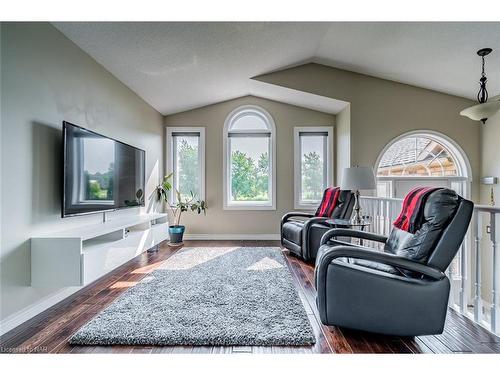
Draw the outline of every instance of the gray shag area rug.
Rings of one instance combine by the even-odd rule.
[[[307,315],[292,281],[292,277],[279,248],[224,247],[220,248],[185,248],[175,254],[139,283],[126,291],[116,301],[85,325],[69,340],[69,344],[86,345],[239,345],[247,346],[298,345],[311,345],[315,343],[315,337]]]

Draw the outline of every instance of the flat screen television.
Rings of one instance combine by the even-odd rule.
[[[141,206],[145,205],[144,193],[145,177],[145,151],[70,123],[63,121],[63,184],[62,217],[74,216]]]

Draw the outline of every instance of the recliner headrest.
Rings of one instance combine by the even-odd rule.
[[[420,229],[427,223],[429,223],[437,227],[444,227],[455,214],[461,199],[459,195],[454,191],[447,188],[443,188],[433,192],[427,197],[423,212],[423,220]]]
[[[410,233],[395,227],[393,229],[385,246],[386,251],[423,263],[427,263],[432,254],[436,249],[436,245],[441,239],[448,226],[455,216],[460,203],[463,199],[454,191],[447,188],[443,188],[430,193],[426,198],[423,209],[422,218],[419,228],[416,229],[415,233]]]

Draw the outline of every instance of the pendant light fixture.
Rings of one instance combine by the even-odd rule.
[[[500,111],[500,95],[493,97],[488,100],[488,92],[486,86],[487,78],[485,72],[485,57],[492,52],[492,48],[483,48],[476,52],[482,58],[482,73],[479,81],[480,87],[477,97],[479,104],[465,109],[460,112],[460,115],[464,116],[476,121],[480,121],[484,124],[488,118]]]

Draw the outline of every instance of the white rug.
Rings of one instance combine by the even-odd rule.
[[[112,304],[84,326],[68,341],[72,344],[87,345],[240,345],[248,346],[294,345],[311,345],[315,343],[315,338],[306,313],[294,285],[283,255],[279,248],[226,247],[222,248],[185,248],[166,260],[160,268],[154,271],[138,284],[129,289]]]

